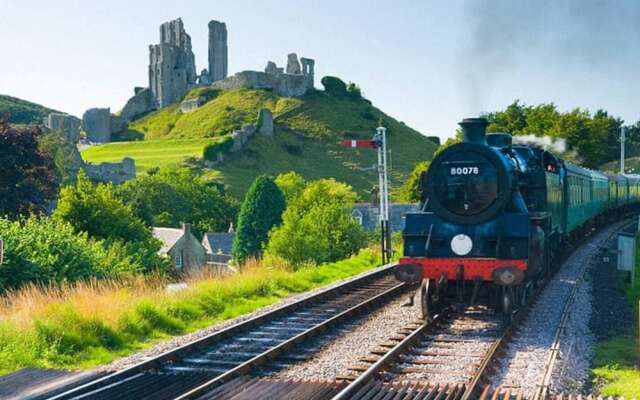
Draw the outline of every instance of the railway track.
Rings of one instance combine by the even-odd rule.
[[[579,283],[584,277],[586,266],[582,268],[561,308],[561,316],[556,328],[553,343],[547,350],[548,356],[535,391],[528,391],[516,384],[494,386],[491,378],[508,353],[509,346],[521,335],[526,334],[525,323],[530,315],[534,321],[536,315],[530,314],[542,296],[540,290],[528,307],[518,312],[512,324],[507,327],[503,326],[500,319],[489,311],[480,307],[458,310],[447,309],[437,315],[431,323],[400,330],[369,357],[353,367],[354,374],[342,378],[350,383],[333,396],[331,400],[388,399],[400,399],[404,400],[427,399],[497,400],[570,398],[551,395],[549,389],[552,371],[559,352],[559,337],[566,327],[566,323]],[[609,227],[592,239],[598,251],[624,223],[619,223]],[[587,258],[592,259],[598,252],[592,250]],[[527,366],[523,364],[522,377]]]
[[[257,366],[265,364],[290,351],[298,345],[332,327],[338,326],[352,318],[397,296],[406,288],[406,284],[396,281],[392,273],[393,265],[386,265],[374,271],[296,302],[278,308],[274,310],[212,334],[125,369],[103,377],[49,398],[53,400],[86,399],[189,399],[196,398],[248,373]]]

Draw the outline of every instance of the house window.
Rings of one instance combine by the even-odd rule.
[[[178,269],[182,270],[183,268],[183,257],[182,252],[180,252],[175,255],[175,267]]]

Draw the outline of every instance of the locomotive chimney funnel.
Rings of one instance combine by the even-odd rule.
[[[463,141],[465,142],[486,145],[486,128],[489,122],[484,118],[465,118],[458,124],[461,126],[463,135]]]

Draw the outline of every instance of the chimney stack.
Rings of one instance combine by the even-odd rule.
[[[463,142],[469,143],[473,143],[477,144],[486,145],[486,128],[489,122],[484,118],[465,118],[458,124],[461,126],[463,135]]]

